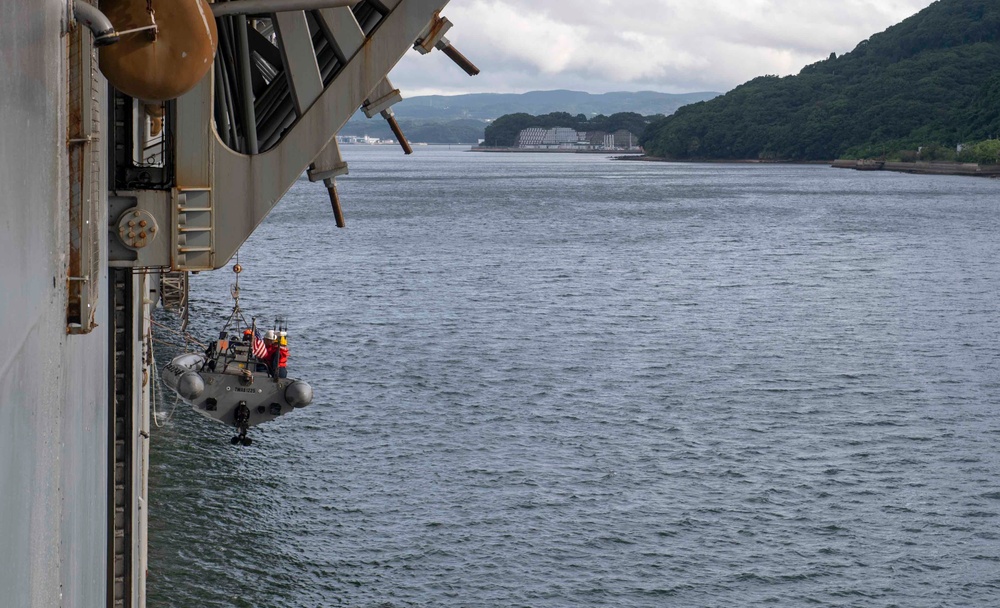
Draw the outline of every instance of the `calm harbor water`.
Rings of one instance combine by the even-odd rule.
[[[349,229],[336,230],[323,187],[301,180],[241,250],[243,307],[266,323],[284,314],[291,329],[289,370],[315,387],[314,405],[251,431],[252,448],[232,447],[229,430],[169,401],[158,403],[163,425],[152,430],[149,606],[329,607],[796,606],[994,606],[1000,603],[1000,237],[1000,181],[846,171],[817,166],[685,165],[621,162],[585,155],[491,155],[430,147],[404,158],[395,148],[347,147],[352,175],[339,180]],[[225,270],[193,277],[190,331],[208,340],[229,314],[232,273]]]

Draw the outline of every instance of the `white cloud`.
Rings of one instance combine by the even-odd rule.
[[[447,35],[455,45],[483,70],[481,75],[470,79],[438,52],[424,58],[410,52],[393,73],[393,81],[409,96],[434,92],[454,93],[480,91],[510,92],[562,88],[597,92],[646,89],[673,92],[725,90],[762,74],[787,75],[831,54],[849,52],[858,42],[927,7],[930,0],[545,0],[452,0],[444,13],[456,26]]]

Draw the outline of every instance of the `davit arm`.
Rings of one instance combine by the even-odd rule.
[[[347,8],[365,1],[325,0],[325,7],[310,14],[337,53],[337,69],[329,76],[321,75],[315,48],[308,42],[315,36],[301,7],[323,4],[324,0],[237,0],[211,6],[217,17],[221,11],[251,10],[256,4],[297,8],[273,14],[275,41],[281,52],[282,77],[287,78],[295,106],[293,120],[276,144],[258,153],[235,150],[221,140],[215,124],[219,69],[211,70],[191,91],[177,98],[173,126],[175,185],[169,190],[118,191],[114,198],[121,213],[112,219],[113,239],[129,233],[128,221],[146,221],[145,241],[134,238],[125,244],[130,253],[112,264],[142,267],[168,267],[175,270],[208,270],[222,267],[306,169],[311,179],[325,182],[337,212],[335,177],[346,172],[334,136],[361,106],[394,122],[389,105],[400,98],[385,76],[411,47],[445,48],[443,32],[450,24],[439,16],[449,0],[367,0],[367,8],[378,11],[377,21],[369,21],[364,10]],[[235,99],[246,99],[243,115],[255,116],[254,98],[245,81]],[[260,115],[248,124],[260,124]]]

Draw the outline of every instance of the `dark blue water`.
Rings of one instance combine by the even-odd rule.
[[[429,147],[406,159],[396,149],[351,147],[351,175],[339,181],[350,228],[337,231],[322,187],[301,180],[241,251],[243,306],[265,321],[287,315],[291,331],[290,372],[314,385],[316,404],[252,431],[252,448],[230,447],[230,431],[180,406],[152,437],[149,589],[151,606],[381,607],[744,606],[1000,606],[1000,312],[1000,181],[844,171],[817,166],[682,165],[621,162],[581,155],[486,155]],[[193,276],[192,331],[209,337],[228,314],[231,271]]]

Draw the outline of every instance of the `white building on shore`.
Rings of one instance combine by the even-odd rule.
[[[636,151],[640,150],[637,136],[624,129],[611,133],[601,131],[583,132],[563,127],[557,127],[552,129],[536,128],[523,129],[519,134],[516,147],[520,149],[533,150],[581,150]]]
[[[384,140],[366,135],[362,136],[346,135],[337,135],[336,138],[337,142],[341,144],[357,144],[368,145],[391,144],[396,143],[392,140]]]

